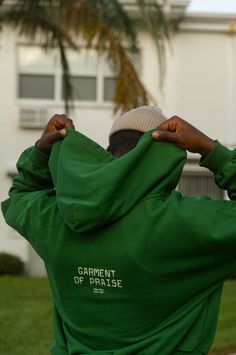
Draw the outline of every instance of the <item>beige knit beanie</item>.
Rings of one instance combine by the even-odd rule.
[[[131,110],[116,118],[113,124],[111,129],[110,136],[119,131],[124,130],[136,130],[142,132],[146,132],[150,130],[154,129],[167,119],[163,114],[160,108],[156,106],[142,106]]]

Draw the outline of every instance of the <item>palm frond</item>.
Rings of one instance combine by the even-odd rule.
[[[113,30],[110,23],[106,23],[101,13],[87,1],[83,1],[74,8],[73,15],[69,17],[73,24],[71,30],[76,34],[80,33],[86,42],[88,48],[95,48],[100,55],[105,53],[117,78],[116,83],[116,89],[114,98],[115,108],[115,112],[119,109],[123,111],[133,107],[147,104],[149,95],[140,80],[137,72],[132,61],[123,45],[117,32]]]
[[[73,103],[72,99],[73,95],[73,89],[70,78],[70,72],[67,58],[66,54],[66,50],[64,46],[63,42],[59,37],[58,40],[58,45],[60,53],[61,63],[63,70],[63,97],[65,101],[65,111],[68,115],[69,111],[73,108]]]
[[[131,60],[131,54],[137,54],[139,49],[136,36],[137,31],[133,22],[127,14],[119,0],[29,0],[22,0],[9,7],[0,6],[0,24],[8,24],[18,29],[20,33],[33,40],[39,34],[45,47],[55,46],[59,48],[64,75],[63,76],[66,111],[69,109],[69,102],[72,97],[72,88],[66,52],[67,47],[77,50],[78,35],[83,38],[88,48],[95,48],[99,55],[105,54],[117,78],[114,101],[116,110],[125,110],[140,105],[147,104],[150,96],[141,81],[134,65],[134,56]],[[142,14],[141,21],[152,36],[156,44],[162,77],[164,77],[165,49],[165,44],[169,37],[169,30],[168,23],[161,8],[155,0],[135,0]],[[0,0],[1,5],[4,0]]]
[[[76,13],[78,16],[78,8],[82,7],[85,5],[92,7],[99,13],[101,19],[114,29],[113,30],[119,33],[121,40],[125,40],[126,44],[126,48],[130,50],[134,53],[139,51],[137,43],[136,32],[134,27],[133,22],[127,14],[119,0],[89,0],[85,1],[81,0],[74,1],[70,0],[61,0],[60,2],[63,15],[61,12],[61,18],[67,19],[66,22],[66,26],[72,27],[76,25],[78,21],[75,17]]]
[[[67,59],[65,46],[72,48],[76,51],[78,48],[75,42],[66,31],[59,26],[55,20],[55,3],[52,2],[52,8],[43,6],[41,1],[38,0],[34,1],[26,0],[13,5],[8,9],[0,10],[0,24],[4,23],[12,26],[18,30],[20,35],[23,35],[34,41],[36,36],[41,39],[42,44],[46,50],[55,46],[59,48],[63,73],[63,80],[65,91],[65,111],[68,112],[70,107],[72,109],[72,88],[69,77],[69,68]]]
[[[51,44],[59,38],[63,40],[69,46],[74,49],[78,49],[76,44],[67,33],[67,32],[60,28],[56,22],[50,18],[45,10],[41,5],[37,5],[33,2],[26,1],[11,7],[10,9],[4,11],[0,11],[0,22],[11,25],[19,30],[19,33],[31,39],[35,39],[38,34],[41,35],[42,42],[46,43]]]
[[[169,22],[167,18],[162,9],[162,6],[158,4],[158,2],[154,0],[136,0],[139,7],[142,15],[141,17],[141,21],[151,35],[156,45],[158,55],[160,70],[160,81],[162,85],[166,70],[165,63],[166,62],[165,57],[165,50],[166,44],[170,39],[170,27]]]
[[[114,29],[113,30],[120,34],[120,39],[125,43],[126,49],[130,51],[134,54],[138,53],[139,51],[137,40],[137,37],[133,21],[129,17],[120,2],[121,1],[113,0],[101,0],[102,5],[101,10],[101,15],[104,19],[107,24]]]

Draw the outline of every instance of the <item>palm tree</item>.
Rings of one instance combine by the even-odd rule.
[[[65,106],[67,113],[73,96],[69,67],[67,57],[67,49],[78,50],[78,36],[82,37],[86,44],[87,48],[95,48],[98,54],[106,56],[117,78],[114,99],[114,108],[124,111],[136,106],[144,105],[149,102],[150,96],[141,81],[134,65],[134,58],[138,58],[139,48],[137,37],[137,20],[152,36],[156,45],[161,71],[164,73],[165,43],[169,38],[169,25],[161,6],[154,0],[135,0],[140,15],[137,19],[130,17],[121,1],[117,0],[26,0],[14,1],[0,0],[0,26],[9,25],[13,27],[30,39],[34,39],[36,35],[40,34],[43,41],[43,45],[47,48],[55,46],[59,49],[61,61],[65,91]]]

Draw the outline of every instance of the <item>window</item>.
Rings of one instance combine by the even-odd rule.
[[[55,102],[61,102],[64,98],[64,92],[63,75],[61,67],[59,53],[56,49],[52,49],[46,52],[43,48],[39,46],[22,45],[18,47],[18,90],[17,95],[20,100],[49,100]],[[114,75],[104,57],[98,56],[96,51],[92,49],[89,50],[82,48],[77,52],[70,50],[67,51],[67,56],[70,68],[71,80],[72,86],[74,90],[73,94],[75,103],[80,102],[104,104],[112,101],[115,93],[115,80]]]
[[[113,73],[109,64],[107,61],[103,61],[103,97],[102,99],[106,102],[113,101],[114,96],[115,94],[116,78],[114,77],[114,73]]]
[[[18,82],[18,97],[22,99],[46,99],[51,100],[55,98],[55,67],[56,61],[55,52],[51,52],[47,54],[43,48],[34,46],[25,46],[27,45],[18,47],[18,65],[19,69]]]
[[[46,99],[53,99],[54,97],[54,76],[50,75],[46,75],[26,74],[20,74],[19,77],[19,92],[18,94],[20,98],[25,98]]]
[[[87,101],[96,101],[97,94],[96,83],[96,77],[76,76],[72,76],[71,78],[71,82],[73,89],[73,98],[74,100]],[[62,98],[64,98],[64,87],[63,89]]]
[[[116,82],[115,78],[104,78],[104,90],[103,97],[104,101],[112,101],[114,97],[115,92],[115,88]]]
[[[202,195],[208,196],[214,199],[224,199],[224,191],[222,190],[215,184],[213,176],[209,175],[204,175],[199,173],[187,174],[185,173],[181,178],[181,179],[178,185],[178,189],[183,195],[204,196]]]

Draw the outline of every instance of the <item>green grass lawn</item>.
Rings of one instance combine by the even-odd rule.
[[[49,354],[49,349],[53,341],[51,322],[51,298],[47,280],[22,277],[0,277],[0,355],[44,355]],[[229,281],[225,284],[217,333],[211,354],[218,355],[225,355],[236,352],[236,281]]]
[[[51,313],[52,309],[51,298],[47,279],[41,279],[21,277],[0,277],[0,355],[44,355],[49,354],[49,350],[53,339],[51,323]]]
[[[217,331],[211,354],[223,355],[227,354],[236,353],[236,280],[234,281],[227,281],[224,286],[223,294],[220,313],[218,324]]]

